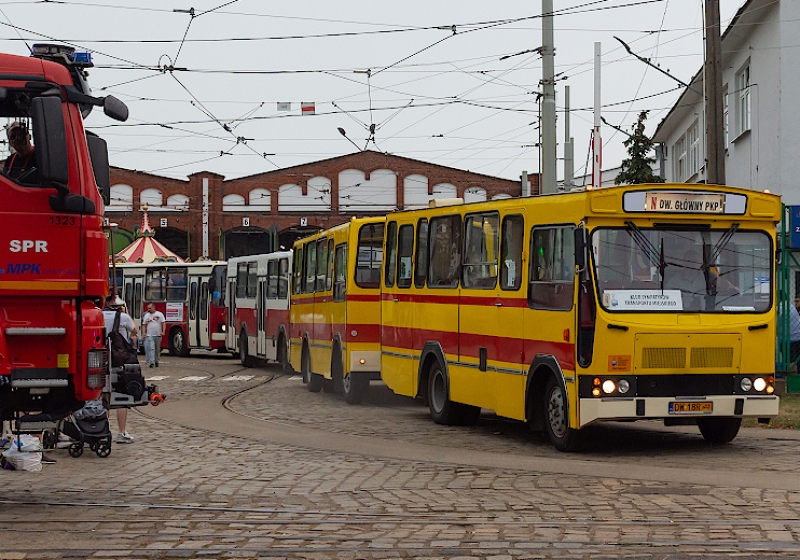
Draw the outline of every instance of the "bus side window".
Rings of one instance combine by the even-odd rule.
[[[294,294],[302,293],[301,284],[303,275],[302,274],[302,266],[304,261],[303,256],[303,250],[302,246],[297,246],[294,252],[294,267],[292,286],[292,290]]]
[[[458,286],[459,272],[461,261],[461,221],[459,215],[432,218],[430,222],[429,241],[429,255],[428,286],[454,288]]]
[[[336,246],[334,261],[334,293],[333,295],[334,301],[339,302],[345,301],[346,295],[347,273],[347,246],[343,243]]]
[[[169,301],[185,301],[187,296],[187,268],[168,268],[167,273],[166,298]]]
[[[386,287],[390,288],[394,286],[394,282],[397,254],[397,223],[393,221],[388,224],[386,232],[386,253],[387,257],[385,263],[385,271],[384,278]]]
[[[197,281],[192,281],[190,287],[189,317],[191,321],[196,319],[197,290]]]
[[[278,292],[278,261],[271,260],[268,262],[267,285],[267,299],[276,299]]]
[[[146,270],[146,281],[145,298],[149,301],[165,300],[166,275],[166,271],[162,269]]]
[[[278,298],[284,300],[288,298],[289,266],[288,259],[285,258],[280,260],[279,265],[278,290]]]
[[[384,223],[362,225],[359,231],[356,260],[355,281],[360,288],[379,288],[381,284],[381,264],[383,260]]]
[[[246,297],[247,283],[247,263],[239,263],[237,266],[236,291],[236,298],[242,298]]]
[[[209,286],[208,282],[202,282],[201,286],[200,295],[200,320],[208,320],[208,304]]]
[[[417,243],[414,278],[414,284],[416,288],[424,288],[427,275],[428,263],[428,222],[426,218],[419,219],[417,227]]]
[[[246,297],[251,298],[255,298],[257,294],[258,275],[257,270],[258,266],[256,262],[252,262],[247,265],[247,278]]]
[[[466,218],[465,225],[465,246],[464,261],[462,271],[463,275],[462,284],[464,288],[479,288],[490,289],[495,287],[497,282],[497,260],[499,215],[495,213],[487,214],[471,215]]]
[[[559,310],[569,310],[573,306],[575,269],[574,264],[574,226],[558,226],[554,227],[533,228],[531,238],[531,265],[528,292],[528,305],[533,308]]]
[[[501,263],[501,276],[500,281],[502,290],[519,290],[521,286],[522,272],[522,254],[524,223],[522,215],[510,215],[504,217],[502,226]]]
[[[305,276],[303,290],[304,293],[313,293],[315,288],[316,262],[316,245],[314,242],[306,243]]]
[[[316,251],[317,256],[316,269],[316,275],[315,292],[321,292],[325,291],[325,284],[326,266],[328,261],[327,254],[327,248],[328,246],[327,239],[324,238],[319,240],[318,239]]]
[[[325,291],[331,291],[334,277],[333,271],[334,253],[334,242],[332,238],[328,240],[327,254],[328,260],[326,267],[326,276]]]
[[[410,288],[412,280],[412,258],[414,247],[414,225],[407,224],[400,227],[398,238],[397,286],[401,288]]]

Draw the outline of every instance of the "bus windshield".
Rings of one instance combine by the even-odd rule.
[[[689,228],[640,228],[629,221],[625,227],[596,229],[592,234],[592,251],[599,298],[602,305],[607,311],[642,312],[766,312],[772,303],[771,264],[774,260],[771,238],[765,232],[741,231],[736,224],[727,229]]]

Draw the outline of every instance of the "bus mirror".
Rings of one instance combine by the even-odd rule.
[[[66,186],[69,179],[68,158],[66,132],[61,100],[57,97],[35,97],[31,103],[31,108],[33,123],[39,182],[43,184],[56,184]]]
[[[587,238],[586,229],[582,227],[574,229],[575,240],[574,238],[575,254],[575,264],[578,271],[582,271],[586,268],[587,262]]]

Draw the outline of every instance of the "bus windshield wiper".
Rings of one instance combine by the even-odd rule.
[[[624,222],[628,227],[628,232],[638,247],[647,257],[651,264],[655,265],[659,268],[662,279],[666,265],[663,255],[650,241],[637,225],[630,221]]]
[[[738,223],[734,223],[721,237],[711,250],[709,254],[707,263],[708,267],[713,266],[724,248],[738,229],[739,225]]]

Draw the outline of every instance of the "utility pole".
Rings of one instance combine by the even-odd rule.
[[[721,50],[719,0],[705,0],[705,23],[706,45],[705,76],[706,159],[706,182],[710,184],[725,184],[725,155],[722,87]]]
[[[542,160],[541,164],[542,180],[540,194],[551,194],[557,192],[556,118],[555,81],[554,63],[553,0],[542,0],[542,74],[542,118],[540,122],[542,141]]]
[[[565,86],[564,101],[565,106],[564,113],[564,128],[565,132],[564,137],[564,175],[563,184],[564,190],[568,191],[573,187],[574,167],[574,140],[570,135],[570,86]]]
[[[592,183],[593,187],[598,188],[602,186],[602,163],[601,110],[601,42],[595,42],[594,73],[594,127],[592,139],[593,143],[593,178]]]

